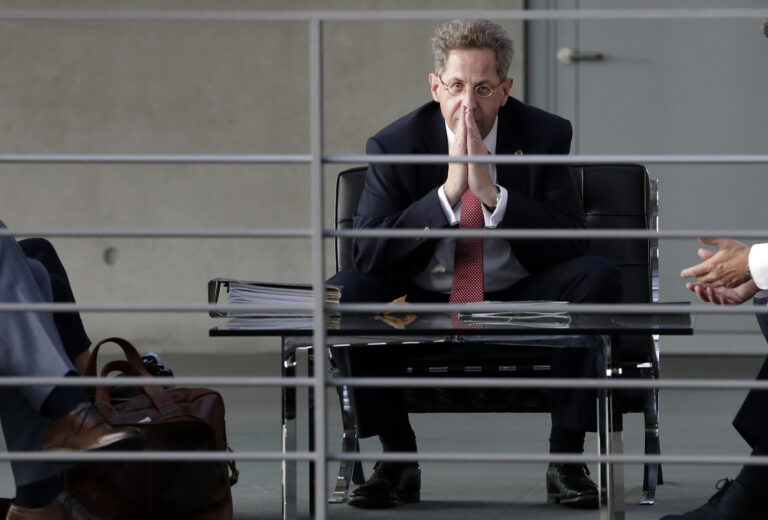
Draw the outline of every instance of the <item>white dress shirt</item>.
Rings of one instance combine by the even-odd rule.
[[[503,239],[483,239],[484,289],[486,293],[508,288],[529,274],[514,255],[509,243]],[[416,285],[428,291],[449,293],[452,285],[455,247],[456,238],[446,238],[439,241],[427,267],[412,280]],[[500,197],[498,205],[492,212],[482,205],[486,228],[497,228],[505,213],[508,197],[507,189],[499,185]],[[451,226],[458,226],[461,213],[461,200],[452,209],[442,186],[437,190],[443,211]],[[484,143],[490,154],[495,154],[497,138],[498,116]],[[454,134],[446,123],[446,137],[449,144],[455,139]],[[497,175],[495,164],[491,163],[490,168],[491,181],[496,183]]]
[[[762,291],[755,296],[760,297],[768,297],[768,243],[759,243],[751,246],[749,253],[748,263],[750,272],[756,284]]]

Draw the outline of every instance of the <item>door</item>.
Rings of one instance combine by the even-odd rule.
[[[762,19],[679,19],[590,20],[529,23],[528,49],[528,101],[570,118],[574,126],[573,154],[768,154],[768,38],[761,32]],[[661,229],[768,229],[763,219],[768,193],[768,165],[648,165],[651,176],[661,180]],[[665,351],[721,351],[724,344],[738,352],[765,352],[765,343],[752,316],[712,317],[700,314],[695,323],[698,337],[665,341]],[[662,240],[660,261],[662,301],[685,301],[693,298],[678,275],[681,269],[698,261],[696,240]],[[612,0],[609,4],[595,0],[547,0],[532,3],[532,7],[568,9],[681,8],[767,8],[766,0],[740,0],[736,7],[715,0],[649,1],[639,4],[630,0]],[[568,63],[567,52],[576,57]]]

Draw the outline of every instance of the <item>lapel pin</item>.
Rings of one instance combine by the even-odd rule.
[[[523,155],[523,151],[520,149],[518,149],[518,150],[514,152],[514,154],[520,156],[518,155]]]

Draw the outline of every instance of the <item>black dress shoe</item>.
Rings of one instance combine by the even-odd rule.
[[[420,498],[421,475],[419,465],[414,463],[376,462],[371,477],[353,491],[348,502],[349,506],[372,509],[393,507],[399,504],[419,502]]]
[[[717,483],[717,491],[706,504],[694,510],[678,515],[665,515],[661,520],[763,520],[768,518],[768,504],[751,495],[747,491],[737,480],[723,479]]]
[[[586,465],[580,464],[550,464],[546,473],[547,501],[551,503],[558,503],[565,506],[579,508],[597,509],[599,500],[597,486],[588,476],[588,471]]]

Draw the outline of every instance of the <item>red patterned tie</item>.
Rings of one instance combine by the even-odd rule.
[[[454,261],[454,270],[452,286],[449,303],[458,303],[481,302],[484,298],[483,245],[482,238],[473,238],[458,238],[456,242]],[[479,229],[484,227],[484,218],[480,200],[468,189],[462,196],[461,215],[459,229]]]

